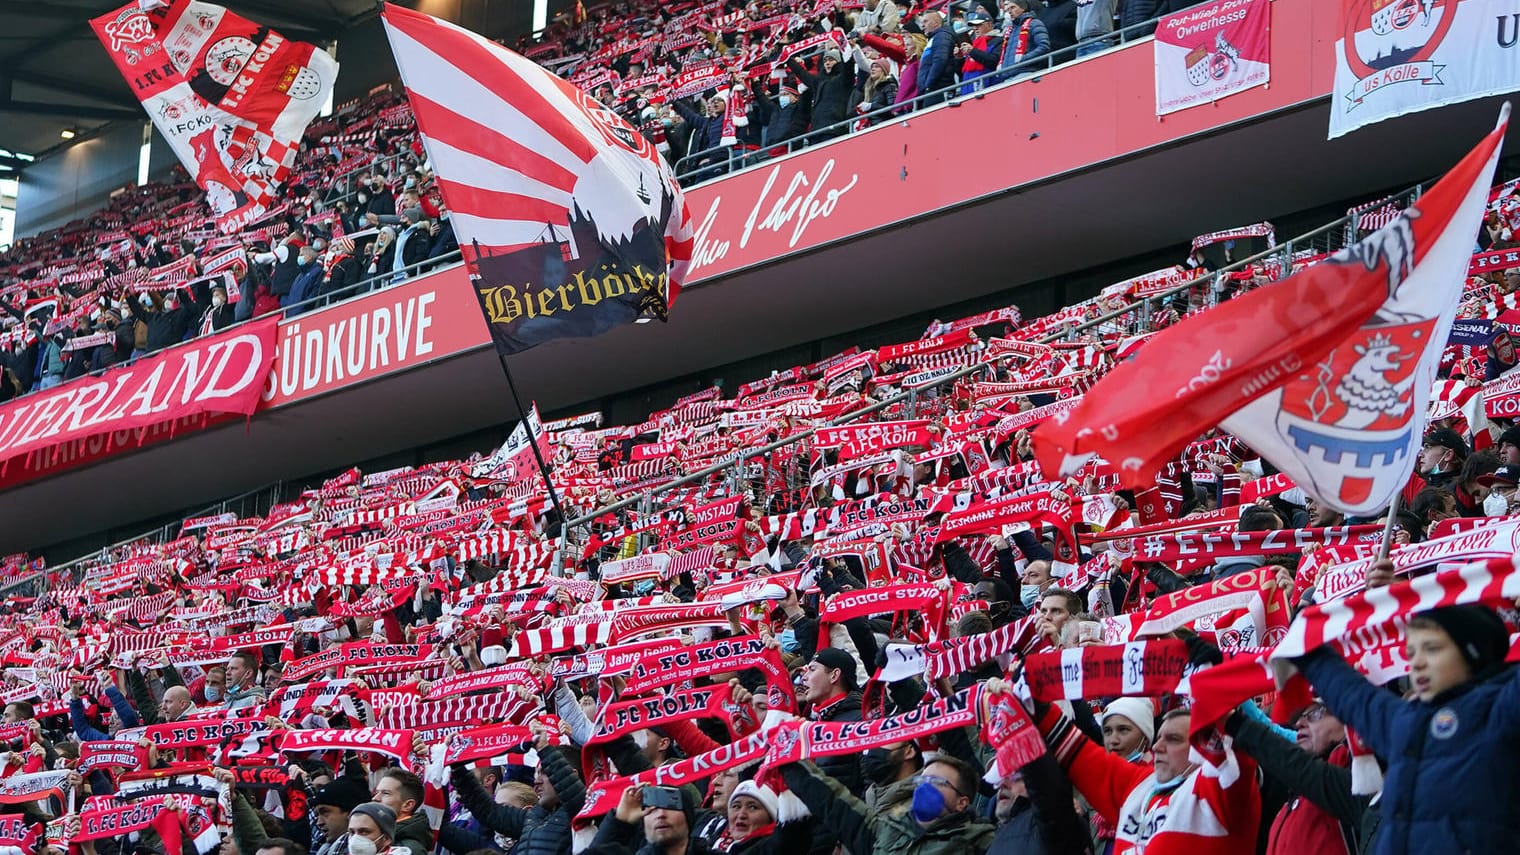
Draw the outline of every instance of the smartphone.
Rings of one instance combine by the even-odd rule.
[[[642,806],[648,808],[663,808],[677,810],[682,810],[682,801],[680,792],[676,788],[659,786],[646,786],[642,791]]]

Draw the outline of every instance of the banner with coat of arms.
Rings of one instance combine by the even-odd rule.
[[[320,48],[286,39],[276,31],[233,14],[221,6],[189,0],[133,2],[91,21],[95,32],[156,127],[206,194],[221,231],[234,232],[263,218],[275,203],[277,186],[288,177],[307,124],[317,116],[337,77],[337,63]]]
[[[1164,115],[1215,101],[1241,91],[1270,83],[1270,0],[1217,0],[1163,18],[1158,22],[1154,42],[1154,55],[1157,115]]]
[[[1340,39],[1336,42],[1334,87],[1331,98],[1329,138],[1333,139],[1367,125],[1409,113],[1520,89],[1520,0],[1341,0]]]

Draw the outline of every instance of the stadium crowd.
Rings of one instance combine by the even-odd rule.
[[[596,413],[549,422],[488,454],[383,472],[347,471],[254,519],[221,514],[185,519],[177,540],[128,544],[52,577],[37,597],[10,596],[0,608],[4,756],[0,844],[25,852],[284,853],[768,853],[1154,853],[1509,851],[1517,837],[1511,724],[1518,673],[1507,666],[1515,614],[1468,604],[1421,607],[1465,538],[1520,532],[1520,435],[1508,373],[1486,379],[1513,346],[1450,345],[1407,501],[1391,519],[1348,519],[1319,504],[1226,433],[1202,436],[1140,492],[1121,490],[1105,461],[1059,482],[1041,475],[1030,436],[1162,325],[1319,259],[1315,254],[1211,276],[1220,245],[1201,239],[1189,265],[1128,281],[1050,316],[1026,320],[1014,306],[931,325],[920,340],[841,354],[728,390],[702,388],[638,425],[604,426]],[[1503,325],[1515,290],[1497,275],[1473,278],[1462,315]],[[1480,248],[1510,247],[1519,202],[1514,181],[1496,190]],[[1331,614],[1362,623],[1353,648],[1306,644],[1289,630]],[[547,454],[553,497],[525,445],[533,440]],[[1390,625],[1367,621],[1400,591]],[[1395,548],[1376,557],[1387,524]],[[839,421],[875,404],[870,421]]]
[[[393,87],[386,87],[310,125],[278,205],[267,217],[236,234],[224,236],[211,227],[202,193],[176,168],[177,181],[130,188],[93,215],[16,243],[0,259],[0,401],[48,388],[251,318],[279,312],[293,314],[398,282],[454,257],[458,244],[404,99]],[[1041,0],[899,6],[891,0],[829,1],[802,8],[783,3],[616,2],[557,23],[518,50],[581,86],[644,133],[691,183],[942,100],[958,84],[962,95],[1013,76],[1081,42],[1060,61],[1108,47],[1116,26],[1133,27],[1193,4],[1179,0],[1063,0],[1047,5]]]

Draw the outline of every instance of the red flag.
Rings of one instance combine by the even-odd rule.
[[[1498,128],[1414,205],[1369,238],[1284,281],[1240,296],[1157,334],[1133,359],[1109,372],[1069,414],[1059,414],[1035,433],[1036,452],[1045,473],[1069,475],[1095,454],[1114,464],[1125,488],[1149,487],[1157,471],[1194,439],[1236,413],[1290,384],[1312,379],[1326,356],[1365,330],[1416,328],[1394,341],[1406,351],[1425,341],[1443,342],[1455,309],[1456,296],[1431,314],[1428,292],[1446,281],[1461,283],[1507,121],[1507,105]],[[1382,402],[1385,412],[1401,412],[1405,419],[1373,448],[1356,446],[1354,425],[1347,421],[1348,437],[1307,437],[1301,426],[1282,426],[1284,448],[1317,442],[1317,463],[1334,466],[1339,460],[1379,472],[1346,475],[1363,479],[1352,485],[1323,485],[1315,494],[1337,506],[1367,504],[1382,492],[1383,483],[1407,479],[1420,436],[1412,418],[1424,413],[1433,377],[1420,384],[1419,360],[1401,351],[1386,361],[1394,366],[1378,375],[1392,397]],[[1313,481],[1295,461],[1263,453],[1308,490]],[[1460,254],[1447,252],[1454,243],[1466,247]],[[1254,438],[1245,440],[1258,451],[1264,450]],[[1277,398],[1284,411],[1295,403]],[[1363,350],[1380,346],[1369,339]]]
[[[609,108],[525,58],[465,29],[389,3],[383,11],[384,24],[428,153],[474,281],[476,292],[499,353],[517,352],[555,338],[594,336],[631,321],[664,316],[677,295],[694,244],[682,190],[653,145]]]

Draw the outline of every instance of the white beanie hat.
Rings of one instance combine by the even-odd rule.
[[[1100,727],[1111,716],[1120,716],[1130,720],[1144,735],[1148,747],[1155,739],[1155,707],[1149,699],[1132,697],[1120,697],[1109,704],[1098,719]]]
[[[739,797],[749,797],[761,803],[774,822],[778,821],[777,815],[779,811],[779,799],[777,795],[770,787],[761,785],[752,780],[747,780],[740,783],[731,794],[728,801],[730,805]]]

